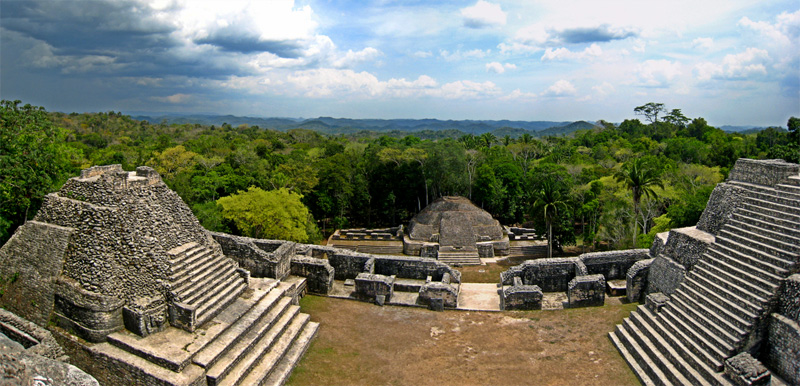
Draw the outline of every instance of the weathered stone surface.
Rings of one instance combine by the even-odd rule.
[[[800,274],[795,274],[788,277],[785,281],[779,298],[778,311],[782,315],[799,323],[800,323]]]
[[[686,274],[686,268],[682,265],[676,262],[662,254],[660,254],[654,259],[649,268],[648,277],[647,293],[661,292],[670,295],[675,292],[683,281]]]
[[[736,386],[760,386],[769,385],[771,381],[771,374],[761,362],[754,358],[747,352],[744,352],[725,360],[724,368],[724,373]]]
[[[587,274],[601,274],[608,280],[624,279],[627,272],[637,261],[649,258],[649,251],[646,249],[630,249],[630,250],[584,253],[578,257],[586,267]]]
[[[290,241],[257,239],[215,232],[209,232],[221,247],[224,254],[238,263],[241,268],[247,269],[252,277],[265,277],[279,279],[283,279],[290,274],[292,257],[295,253],[296,244]]]
[[[29,221],[17,229],[0,251],[0,278],[8,282],[0,298],[0,305],[42,326],[46,326],[54,305],[55,282],[61,272],[67,248],[74,229],[35,221]]]
[[[694,227],[684,227],[670,230],[667,241],[661,253],[665,256],[682,265],[688,273],[700,259],[711,243],[715,242],[715,237],[709,233],[699,230]]]
[[[567,293],[569,305],[571,307],[603,306],[605,298],[605,288],[606,286],[604,277],[600,274],[593,275],[577,276],[569,282]]]
[[[446,275],[443,281],[430,281],[421,286],[419,293],[419,300],[430,305],[432,305],[434,301],[441,301],[442,307],[453,308],[457,307],[458,299],[458,288],[456,285],[450,284],[449,275]]]
[[[521,264],[501,273],[501,283],[504,285],[513,285],[513,277],[520,277],[525,285],[537,285],[545,292],[567,292],[568,284],[572,279],[578,275],[584,274],[580,267],[585,268],[577,257],[570,257],[568,258],[557,258],[530,260],[526,261]]]
[[[640,260],[633,264],[626,274],[626,296],[629,302],[642,302],[646,294],[648,275],[650,266],[655,259],[650,259]]]
[[[100,384],[94,378],[72,365],[27,352],[19,344],[0,333],[0,382],[4,385],[79,386],[95,386]]]
[[[779,376],[791,385],[800,385],[800,324],[796,321],[774,312],[769,319],[766,355],[766,361],[770,368]]]
[[[716,236],[722,227],[731,217],[735,209],[741,205],[744,192],[743,188],[734,184],[724,183],[719,183],[713,190],[705,209],[702,214],[696,226],[700,230],[704,231]]]
[[[670,300],[668,296],[659,292],[647,294],[646,298],[645,305],[651,312],[656,313],[660,312],[661,308],[663,308]]]
[[[48,330],[30,321],[26,320],[11,312],[0,308],[0,332],[12,340],[22,344],[29,353],[43,356],[47,358],[62,361],[67,361],[68,359],[63,349]]]
[[[328,294],[333,286],[335,272],[333,267],[329,264],[327,260],[310,257],[296,255],[292,257],[291,266],[291,274],[307,278],[307,287],[310,292],[318,294]]]
[[[665,232],[657,233],[651,246],[649,252],[650,257],[653,258],[657,256],[663,249],[666,243],[668,238],[669,232]]]
[[[524,285],[519,277],[514,277],[514,286],[506,287],[503,291],[501,301],[501,309],[506,310],[538,310],[542,308],[542,304],[543,294],[541,288],[535,285]]]
[[[374,260],[373,273],[388,276],[394,275],[401,278],[424,280],[431,275],[434,281],[441,281],[444,275],[449,274],[453,282],[460,282],[460,272],[441,262],[433,259],[406,256],[370,255],[342,249],[334,249],[328,253],[330,265],[334,268],[335,275],[337,280],[354,279],[365,270],[366,264],[369,260]]]
[[[734,166],[729,173],[728,180],[768,186],[773,187],[790,176],[797,176],[800,172],[800,165],[787,162],[781,159],[763,160],[757,160],[741,158],[736,161]]]
[[[394,276],[388,276],[364,273],[360,273],[355,279],[355,283],[356,293],[361,297],[365,299],[376,299],[376,296],[380,295],[384,295],[386,301],[390,301],[393,294],[393,289],[395,278]]]

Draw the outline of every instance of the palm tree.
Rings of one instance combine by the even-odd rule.
[[[615,179],[623,184],[632,191],[634,211],[634,222],[633,243],[635,248],[637,239],[638,227],[638,222],[640,207],[640,201],[643,196],[654,198],[656,194],[654,190],[656,186],[663,188],[663,183],[661,179],[661,170],[648,158],[637,157],[624,164],[620,170],[615,174]]]
[[[547,228],[548,236],[548,258],[552,258],[552,223],[558,215],[559,206],[566,210],[567,202],[555,181],[551,179],[547,179],[542,182],[542,185],[538,192],[538,196],[535,201],[533,206],[535,211],[541,210],[544,216]]]
[[[488,148],[490,148],[493,144],[497,142],[497,137],[493,134],[489,132],[488,132],[481,134],[478,138],[482,145],[483,145]]]

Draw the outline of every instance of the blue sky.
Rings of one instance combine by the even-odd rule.
[[[680,108],[688,117],[705,117],[712,125],[785,125],[789,116],[800,116],[800,5],[797,1],[683,0],[669,1],[387,1],[358,2],[350,1],[54,0],[1,1],[0,8],[0,97],[40,105],[55,111],[144,111],[294,117],[403,118],[546,120],[621,120],[634,117],[633,107],[649,102],[664,102],[667,108]]]

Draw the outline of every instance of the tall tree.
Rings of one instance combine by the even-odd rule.
[[[638,229],[637,225],[640,211],[640,203],[643,196],[655,198],[656,194],[654,190],[656,186],[663,188],[664,186],[661,177],[661,171],[651,157],[636,157],[621,166],[623,167],[615,174],[616,180],[624,184],[632,192],[634,215],[633,240],[634,247],[636,244]]]
[[[556,181],[552,179],[547,179],[541,183],[541,187],[537,193],[536,198],[533,205],[534,211],[542,213],[546,222],[548,237],[548,258],[552,258],[552,251],[553,237],[552,224],[559,214],[559,208],[567,210],[567,201]]]
[[[265,191],[256,187],[251,187],[245,192],[240,192],[217,200],[217,204],[222,207],[222,217],[232,221],[243,235],[255,238],[268,238],[304,242],[309,240],[308,226],[310,221],[308,209],[301,201],[302,196],[283,188],[277,190]]]
[[[666,112],[666,108],[665,108],[663,103],[658,103],[650,102],[644,105],[635,107],[634,110],[635,114],[645,116],[645,119],[652,123],[658,122],[658,116],[661,114]]]
[[[44,195],[60,186],[68,175],[75,173],[71,160],[77,156],[75,149],[65,144],[66,131],[54,125],[43,108],[27,104],[20,107],[20,101],[3,100],[0,104],[0,244],[4,243],[16,227],[25,222],[29,216],[39,205]]]

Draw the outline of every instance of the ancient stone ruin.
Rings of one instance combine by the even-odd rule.
[[[609,337],[644,385],[753,385],[768,384],[771,376],[793,385],[800,384],[800,267],[800,165],[775,160],[761,161],[739,159],[730,173],[728,180],[716,187],[703,214],[696,227],[678,229],[659,235],[650,252],[651,258],[637,262],[627,271],[627,295],[631,301],[645,301]]]
[[[466,198],[457,196],[445,196],[437,199],[412,218],[406,230],[403,226],[378,229],[339,229],[329,238],[328,245],[365,253],[416,256],[435,259],[452,266],[473,265],[483,264],[480,258],[492,258],[502,256],[525,256],[531,258],[545,256],[547,249],[546,242],[532,229],[513,227],[504,227],[487,212],[477,207]]]
[[[224,254],[224,249],[212,234],[203,229],[182,200],[163,183],[159,175],[149,167],[138,167],[135,172],[126,172],[118,165],[88,168],[77,177],[71,179],[56,193],[47,195],[35,219],[20,227],[0,251],[0,275],[18,277],[6,290],[3,300],[9,310],[45,328],[51,321],[55,323],[54,333],[73,361],[104,384],[174,385],[256,383],[280,384],[285,381],[319,327],[293,304],[305,287],[305,278],[289,278],[290,255],[272,265],[269,253],[264,253],[264,264],[248,265],[258,277]]]

